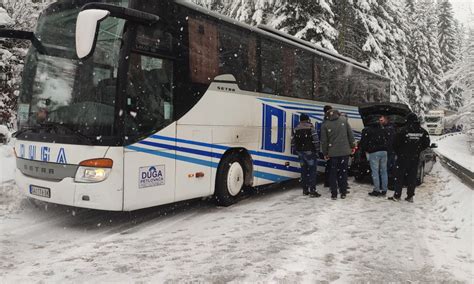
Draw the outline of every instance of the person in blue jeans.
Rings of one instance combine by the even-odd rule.
[[[330,178],[331,200],[337,200],[338,192],[338,188],[341,199],[346,199],[348,184],[347,180],[349,157],[355,146],[355,141],[351,127],[348,121],[347,117],[342,116],[338,110],[332,109],[327,112],[327,118],[323,123],[321,127],[321,149],[326,161],[330,161]]]
[[[293,131],[292,140],[292,149],[297,153],[300,160],[301,170],[301,182],[303,189],[303,194],[312,197],[320,197],[320,194],[316,190],[317,160],[319,149],[319,140],[315,128],[311,122],[309,116],[305,114],[300,114],[300,122]]]
[[[388,147],[388,138],[387,129],[383,128],[383,119],[379,118],[378,120],[371,123],[365,128],[363,129],[359,146],[362,153],[366,153],[370,166],[374,188],[372,192],[369,193],[370,196],[385,196],[388,189],[388,178],[387,165],[388,155],[387,151]]]
[[[389,117],[384,115],[380,117],[379,121],[383,126],[386,131],[387,135],[387,155],[388,157],[387,162],[388,184],[388,190],[394,190],[395,168],[396,158],[396,154],[393,148],[393,144],[395,137],[396,133],[396,129],[395,125],[391,122]]]

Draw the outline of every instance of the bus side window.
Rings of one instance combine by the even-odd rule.
[[[203,19],[189,18],[188,22],[189,38],[189,58],[190,78],[193,83],[206,84],[210,84],[215,77],[219,74],[218,39],[218,34],[217,25],[210,21]]]
[[[277,95],[283,95],[283,67],[283,47],[281,44],[277,43],[264,39],[262,39],[261,44],[261,88],[262,92]]]
[[[257,67],[256,56],[256,37],[250,34],[245,34],[244,32],[237,29],[232,29],[222,25],[219,29],[219,74],[232,74],[236,79],[240,89],[251,91],[257,91],[257,76],[256,71]]]

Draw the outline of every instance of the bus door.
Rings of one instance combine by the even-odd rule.
[[[176,125],[173,121],[173,60],[144,54],[132,51],[129,58],[129,68],[127,76],[128,85],[127,90],[125,128],[125,141],[130,140],[125,148],[124,163],[124,210],[130,210],[175,202],[175,183]]]

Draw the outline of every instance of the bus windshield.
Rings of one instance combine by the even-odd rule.
[[[442,117],[430,117],[426,116],[425,119],[427,123],[435,123],[440,122],[441,118]]]
[[[20,93],[18,114],[19,130],[28,129],[33,131],[44,125],[58,125],[81,135],[91,137],[110,137],[114,136],[116,84],[119,52],[121,47],[121,38],[124,26],[124,20],[110,17],[101,22],[96,46],[94,54],[89,58],[79,61],[75,54],[75,41],[74,37],[76,21],[80,8],[88,1],[75,1],[71,3],[61,3],[53,4],[44,11],[38,22],[36,35],[42,43],[46,51],[44,55],[31,46],[25,65],[22,88]],[[107,1],[114,4],[123,6],[127,5],[127,1]]]

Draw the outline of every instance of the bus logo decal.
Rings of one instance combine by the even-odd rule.
[[[48,162],[50,161],[50,148],[45,146],[43,147],[41,147],[41,161]]]
[[[283,110],[269,105],[263,104],[263,110],[262,145],[262,149],[269,151],[278,152],[282,153],[285,151],[286,125],[286,112]]]
[[[139,172],[139,188],[144,188],[165,185],[165,166],[163,165],[155,166],[140,167]]]
[[[35,160],[36,156],[36,146],[34,145],[29,145],[29,151],[28,156],[30,160]]]
[[[20,158],[25,158],[25,146],[24,144],[20,144],[19,146],[19,150]]]
[[[62,164],[67,164],[67,161],[65,152],[64,148],[60,148],[56,162]]]

